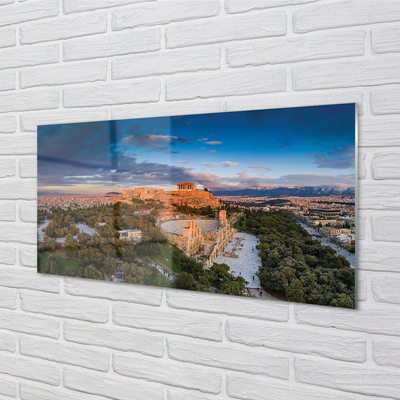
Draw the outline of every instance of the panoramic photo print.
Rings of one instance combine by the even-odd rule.
[[[333,105],[107,121],[38,126],[38,214],[37,218],[38,272],[48,274],[163,287],[257,298],[272,301],[287,301],[356,309],[356,104]]]

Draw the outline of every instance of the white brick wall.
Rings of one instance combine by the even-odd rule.
[[[204,400],[331,400],[400,399],[400,67],[400,2],[396,0],[218,0],[197,1],[159,0],[0,0],[0,399],[45,400],[105,400],[109,399]],[[359,114],[359,309],[354,311],[315,306],[253,300],[214,295],[38,275],[36,269],[36,125],[45,124],[267,108],[329,104],[356,101]]]

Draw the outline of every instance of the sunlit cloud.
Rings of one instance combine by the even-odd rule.
[[[206,144],[213,145],[218,145],[222,144],[222,142],[216,141],[210,141],[206,142]]]
[[[226,161],[222,162],[223,166],[226,167],[233,167],[238,165],[239,163],[229,161]]]

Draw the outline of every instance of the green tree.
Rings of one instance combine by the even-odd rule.
[[[243,288],[237,281],[231,281],[227,280],[221,285],[219,291],[218,289],[218,293],[225,294],[234,295],[238,296],[242,294]]]
[[[84,278],[90,279],[103,280],[103,274],[99,271],[92,265],[87,265],[89,266],[83,267],[80,270],[80,276]]]
[[[124,281],[128,283],[137,284],[143,284],[145,275],[144,274],[143,268],[142,268],[137,265],[133,263],[123,263],[122,269],[125,277]]]
[[[195,281],[194,277],[186,272],[182,272],[174,279],[173,283],[173,287],[178,289],[193,290],[194,285]]]
[[[286,290],[286,299],[289,301],[297,302],[301,303],[305,303],[304,296],[304,292],[303,287],[301,283],[298,279],[293,279],[290,284]]]

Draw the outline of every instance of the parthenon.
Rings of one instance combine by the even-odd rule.
[[[197,188],[195,184],[190,182],[180,182],[182,183],[178,183],[177,186],[179,191],[193,191],[197,190]]]

